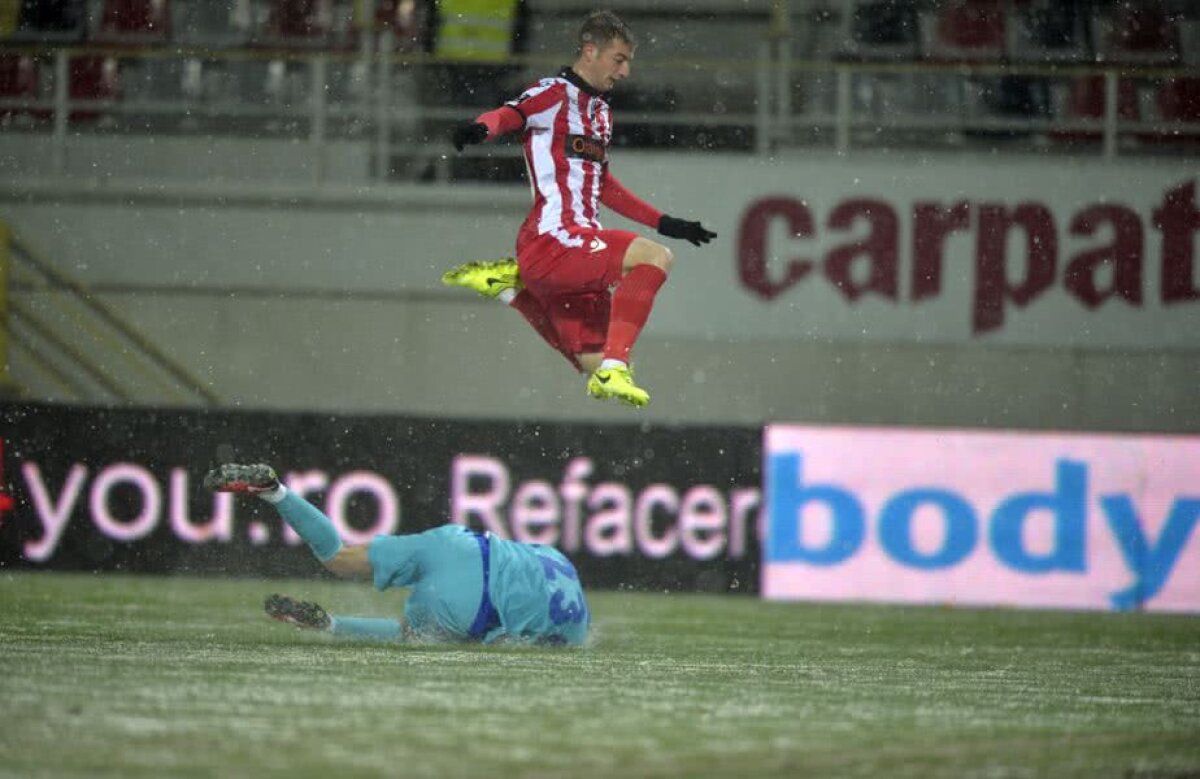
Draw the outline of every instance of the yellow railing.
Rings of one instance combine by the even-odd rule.
[[[24,351],[30,366],[72,400],[154,404],[169,401],[218,406],[218,395],[90,289],[55,266],[40,250],[0,221],[4,249],[0,254],[0,271],[21,266],[21,277],[13,282],[29,294],[18,300],[0,296],[4,326],[0,331],[0,353],[6,357],[9,344]]]

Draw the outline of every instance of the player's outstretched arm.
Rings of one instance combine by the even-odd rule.
[[[506,105],[480,115],[475,120],[457,125],[451,131],[451,142],[460,153],[468,145],[475,145],[520,129],[524,126],[524,116],[512,106]]]
[[[606,165],[602,181],[601,201],[606,206],[623,216],[657,230],[658,233],[668,237],[687,240],[697,247],[707,243],[718,235],[704,228],[699,221],[689,221],[666,215],[641,199],[624,186],[610,171]]]

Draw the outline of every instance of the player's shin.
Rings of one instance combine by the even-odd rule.
[[[335,557],[342,548],[342,543],[337,531],[330,519],[308,501],[291,491],[281,487],[282,496],[275,494],[259,496],[271,503],[283,519],[308,545],[317,559],[323,563]]]
[[[613,294],[612,309],[604,355],[606,360],[613,359],[627,364],[632,347],[649,317],[656,294],[666,279],[666,273],[656,265],[644,264],[633,268],[620,282]]]

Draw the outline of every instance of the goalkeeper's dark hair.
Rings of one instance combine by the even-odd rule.
[[[578,38],[578,48],[581,52],[584,45],[591,43],[602,49],[615,40],[619,39],[624,41],[632,48],[637,46],[634,34],[627,24],[611,11],[604,10],[591,13],[585,19],[579,31]]]

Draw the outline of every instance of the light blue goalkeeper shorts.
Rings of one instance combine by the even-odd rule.
[[[409,587],[413,588],[404,609],[409,632],[418,637],[441,639],[580,645],[586,640],[590,617],[579,578],[572,564],[554,548],[500,539],[489,533],[478,533],[458,525],[446,525],[417,534],[375,537],[367,548],[376,588]]]

